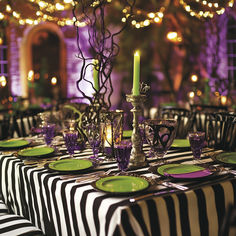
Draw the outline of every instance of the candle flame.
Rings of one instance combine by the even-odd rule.
[[[140,54],[139,50],[136,50],[134,55],[137,56],[141,55]]]

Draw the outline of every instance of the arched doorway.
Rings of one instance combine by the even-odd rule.
[[[54,33],[47,30],[41,30],[36,32],[33,36],[32,41],[32,69],[34,73],[34,79],[28,81],[29,92],[29,96],[31,99],[31,101],[37,101],[38,98],[44,98],[57,100],[60,96],[61,92],[61,88],[60,84],[61,80],[59,71],[60,69],[60,40],[58,36]]]
[[[60,29],[56,24],[50,23],[44,23],[27,29],[24,34],[21,47],[20,56],[21,77],[22,91],[22,96],[30,99],[31,103],[33,102],[37,103],[38,98],[42,97],[58,99],[60,97],[66,97],[66,88],[67,83],[66,74],[66,55],[64,39],[63,34]],[[33,79],[29,80],[29,71],[34,71]],[[51,84],[51,80],[53,77],[57,79],[56,85]]]

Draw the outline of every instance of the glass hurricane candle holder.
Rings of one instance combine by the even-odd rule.
[[[121,110],[116,110],[114,111],[103,111],[101,114],[101,123],[102,141],[103,151],[108,159],[114,158],[115,153],[114,152],[114,146],[122,140],[123,128],[123,111]]]

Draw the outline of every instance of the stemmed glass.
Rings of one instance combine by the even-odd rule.
[[[63,136],[67,150],[70,156],[70,158],[73,158],[74,152],[74,151],[78,149],[78,131],[76,130],[67,130],[63,131]]]
[[[177,121],[173,119],[149,119],[151,120],[147,120],[144,122],[145,126],[145,133],[147,141],[151,148],[149,153],[149,157],[154,158],[160,159],[160,163],[165,163],[163,159],[163,158],[172,144],[176,134],[176,131]]]
[[[189,134],[188,135],[191,148],[193,155],[194,164],[197,163],[201,163],[200,161],[203,147],[205,146],[205,132],[197,131],[195,132],[189,132]]]
[[[100,123],[96,123],[90,123],[86,125],[85,126],[86,130],[86,134],[88,141],[88,142],[91,147],[93,152],[93,156],[90,157],[95,163],[99,161],[98,154],[100,149],[101,141],[101,128]]]

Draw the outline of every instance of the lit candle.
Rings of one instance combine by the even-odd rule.
[[[138,95],[140,94],[139,88],[140,74],[140,55],[139,51],[136,51],[134,55],[134,59],[133,72],[133,95],[137,96]]]
[[[98,60],[94,59],[93,58],[94,70],[93,68],[93,73],[94,87],[97,92],[99,90],[99,86],[98,73],[98,68],[99,70],[98,62],[99,64]]]
[[[110,147],[112,144],[112,129],[111,125],[108,125],[105,129],[105,139],[104,146],[106,147]]]

